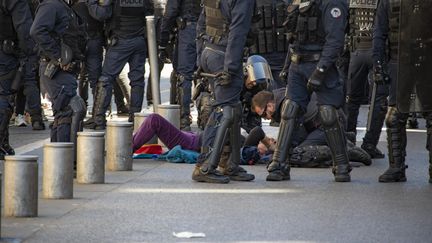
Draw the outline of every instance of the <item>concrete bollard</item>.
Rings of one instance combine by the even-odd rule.
[[[74,144],[72,143],[60,142],[46,143],[43,150],[44,155],[43,166],[43,197],[47,199],[69,199],[73,198],[73,178],[74,170],[73,172],[74,156]]]
[[[180,128],[180,105],[159,105],[158,108],[158,114],[159,114],[167,120],[177,128]]]
[[[136,133],[141,125],[150,114],[153,114],[151,113],[135,113],[134,116],[134,128],[133,133]],[[150,141],[145,144],[157,144],[157,136],[154,136]]]
[[[105,148],[105,132],[79,132],[77,140],[77,183],[89,184],[104,183],[105,175],[105,162],[104,158]]]
[[[133,162],[132,157],[132,128],[133,124],[129,122],[112,122],[107,122],[106,137],[106,149],[107,153],[106,158],[106,166],[107,170],[112,171],[128,171],[132,170],[132,166]]]
[[[4,215],[12,217],[37,217],[38,213],[38,156],[24,155],[19,155],[17,156],[5,156],[4,171]]]

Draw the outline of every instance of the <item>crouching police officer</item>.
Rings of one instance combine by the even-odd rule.
[[[288,8],[288,15],[286,24],[290,45],[289,55],[291,59],[291,63],[289,67],[288,82],[286,97],[282,107],[280,128],[277,141],[277,146],[271,162],[268,167],[269,174],[266,179],[270,181],[290,180],[290,168],[287,162],[288,147],[291,143],[298,117],[305,111],[310,98],[310,92],[316,92],[320,115],[328,144],[332,153],[334,177],[337,182],[350,182],[350,167],[347,154],[344,131],[340,124],[336,109],[342,106],[344,101],[343,86],[340,82],[335,63],[343,48],[348,8],[346,0],[323,1],[319,0],[295,0]]]
[[[16,82],[21,80],[19,73],[23,72],[23,65],[20,64],[19,56],[20,52],[25,55],[31,54],[34,44],[29,37],[30,28],[32,23],[32,17],[29,6],[26,0],[6,0],[0,2],[0,90],[0,160],[4,159],[4,155],[11,155],[16,154],[9,144],[9,121],[13,112],[14,93],[17,91],[12,86],[16,86]]]
[[[192,121],[190,113],[191,93],[193,74],[196,67],[196,46],[195,42],[196,36],[196,23],[201,12],[200,0],[168,0],[165,13],[162,19],[159,50],[161,59],[166,59],[167,55],[166,50],[169,40],[170,32],[172,32],[174,26],[177,22],[177,52],[177,68],[176,68],[178,80],[177,86],[177,99],[181,108],[181,113],[180,128],[183,130],[190,130],[190,126]]]
[[[94,128],[103,130],[106,126],[106,121],[105,114],[110,104],[112,93],[112,89],[113,83],[125,65],[129,63],[129,76],[131,88],[131,94],[129,114],[129,121],[132,122],[135,112],[140,112],[142,108],[145,82],[144,81],[144,67],[146,56],[146,42],[145,38],[146,30],[146,16],[153,14],[153,3],[148,0],[115,0],[111,2],[110,0],[99,2],[96,0],[91,0],[88,2],[90,14],[98,20],[105,20],[107,25],[107,31],[108,45],[102,70],[102,74],[97,83],[95,104],[95,124]]]
[[[54,121],[51,127],[51,142],[76,142],[76,134],[82,127],[82,122],[86,113],[86,107],[84,101],[76,94],[77,84],[77,74],[79,70],[80,63],[84,58],[85,48],[87,39],[83,22],[64,0],[45,0],[39,6],[31,29],[30,34],[38,46],[41,58],[40,67],[40,77],[49,94],[52,99],[52,106],[54,114]]]
[[[253,175],[249,174],[239,166],[240,160],[240,128],[241,110],[240,95],[243,85],[242,57],[247,35],[249,31],[253,12],[254,0],[233,1],[227,0],[203,0],[204,8],[199,20],[197,31],[205,30],[203,37],[205,41],[204,48],[200,56],[200,65],[204,72],[216,74],[216,78],[211,80],[215,98],[213,105],[214,109],[208,121],[204,131],[201,153],[192,176],[193,180],[200,182],[219,183],[227,183],[231,180],[249,181],[254,179]],[[231,158],[228,165],[222,173],[216,170],[227,134],[230,135]]]

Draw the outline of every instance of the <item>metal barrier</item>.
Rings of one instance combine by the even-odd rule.
[[[154,112],[157,112],[158,105],[161,103],[160,93],[159,78],[158,56],[156,39],[156,35],[155,20],[154,16],[146,16],[146,25],[147,35],[148,49],[150,68],[151,74],[152,94],[153,106]]]
[[[105,162],[104,158],[105,148],[105,132],[79,132],[77,140],[77,183],[89,184],[104,183],[105,175]]]
[[[38,214],[38,156],[24,155],[18,155],[16,156],[5,156],[4,171],[4,215],[12,217],[36,217]]]
[[[107,170],[112,171],[128,171],[132,170],[132,166],[133,162],[132,157],[132,128],[133,124],[129,122],[116,122],[112,121],[107,123],[106,136],[106,166]]]
[[[158,108],[158,113],[177,128],[180,128],[180,105],[159,105]]]
[[[69,199],[73,198],[73,177],[74,173],[73,169],[74,163],[74,143],[58,142],[54,142],[52,143],[48,143],[44,145],[43,154],[43,181],[42,185],[43,193],[43,197],[47,199]]]

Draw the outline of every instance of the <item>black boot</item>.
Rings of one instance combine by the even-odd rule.
[[[385,157],[385,156],[375,145],[368,143],[363,143],[361,146],[361,148],[369,154],[371,158],[376,159],[374,158],[381,159]]]
[[[129,117],[128,121],[130,122],[134,122],[134,113],[139,112],[141,111],[142,107],[143,98],[144,94],[144,87],[139,86],[135,86],[131,88],[131,99],[129,111]]]
[[[296,124],[296,120],[298,113],[299,107],[293,100],[286,99],[283,104],[281,112],[282,112],[281,118],[282,117],[280,125],[276,148],[273,155],[272,160],[268,166],[267,169],[269,173],[265,180],[269,181],[275,181],[290,180],[290,167],[288,161],[288,151],[291,145],[292,134],[295,128]]]
[[[97,130],[105,130],[106,126],[106,114],[105,114],[111,102],[112,90],[112,88],[106,87],[104,87],[104,83],[100,81],[99,80],[96,86],[96,94],[95,96],[96,98],[94,102],[94,123],[92,127],[87,126],[86,128],[89,128]]]
[[[251,181],[255,179],[255,175],[247,173],[245,169],[239,166],[241,157],[240,155],[241,151],[240,138],[240,121],[241,107],[242,109],[241,103],[237,103],[234,108],[234,118],[229,132],[230,136],[231,153],[227,165],[223,171],[225,175],[228,175],[231,180],[236,181]]]
[[[328,105],[322,105],[318,107],[323,127],[325,132],[327,143],[330,148],[332,154],[333,166],[333,170],[334,177],[336,182],[350,182],[351,179],[350,176],[351,167],[349,163],[349,160],[346,148],[346,141],[345,134],[340,125],[336,109],[332,106]]]
[[[192,179],[199,182],[218,183],[227,183],[230,181],[229,177],[225,176],[216,169],[219,163],[222,150],[226,137],[228,130],[232,125],[234,118],[234,111],[233,107],[228,106],[224,106],[223,108],[218,107],[214,112],[211,117],[220,117],[220,113],[222,113],[222,117],[220,118],[220,122],[215,120],[209,121],[207,126],[215,126],[219,123],[216,130],[216,134],[213,145],[213,150],[206,147],[202,148],[201,154],[199,158],[198,157],[198,162],[192,176]]]
[[[9,155],[14,155],[15,153],[14,149],[10,146],[9,141],[9,130],[8,132],[9,121],[12,115],[12,110],[10,109],[5,109],[2,111],[0,111],[0,160],[4,160],[4,156]]]
[[[375,108],[374,106],[372,111],[370,107],[369,113],[373,111],[371,122],[372,123],[368,125],[368,129],[363,139],[363,143],[360,148],[364,149],[373,159],[375,158],[380,159],[386,156],[376,147],[379,141],[379,139],[387,111],[388,104],[387,100],[387,96],[381,95],[377,97],[375,104]]]
[[[409,114],[398,112],[396,107],[390,107],[386,118],[387,134],[388,151],[389,163],[389,167],[383,174],[379,176],[379,182],[404,182],[408,179],[406,179],[405,171],[407,167],[405,164],[406,149],[406,130],[405,125]]]
[[[358,162],[362,163],[367,166],[370,166],[372,163],[372,159],[370,155],[363,149],[354,145],[354,144],[349,141],[347,141],[347,151],[349,159],[349,161]]]
[[[190,100],[185,99],[185,91],[186,91],[183,87],[184,82],[188,82],[189,81],[185,80],[184,76],[179,74],[178,76],[177,91],[177,102],[180,106],[180,129],[184,131],[190,131],[191,127],[192,121],[190,113]]]
[[[349,97],[346,105],[347,109],[347,126],[346,131],[348,132],[352,132],[355,134],[357,134],[356,128],[357,126],[360,104],[356,104],[351,101]]]

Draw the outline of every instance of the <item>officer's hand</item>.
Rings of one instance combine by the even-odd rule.
[[[308,90],[311,92],[315,92],[320,90],[325,77],[325,73],[324,69],[320,68],[316,68],[318,69],[315,69],[308,81],[307,86]]]
[[[158,55],[160,60],[165,63],[169,63],[168,54],[166,49],[167,48],[163,46],[159,46],[158,49],[158,53],[159,53]]]
[[[286,81],[288,75],[287,71],[283,70],[279,73],[279,77],[281,81]]]
[[[228,85],[231,83],[231,76],[229,72],[225,71],[224,71],[216,74],[215,80],[216,84],[223,86]]]
[[[72,71],[74,66],[73,63],[70,63],[65,65],[61,64],[60,63],[60,67],[63,71],[70,72]]]
[[[386,68],[382,62],[378,61],[374,64],[373,69],[373,80],[376,84],[381,85],[388,84],[390,81],[389,75],[388,74]]]

